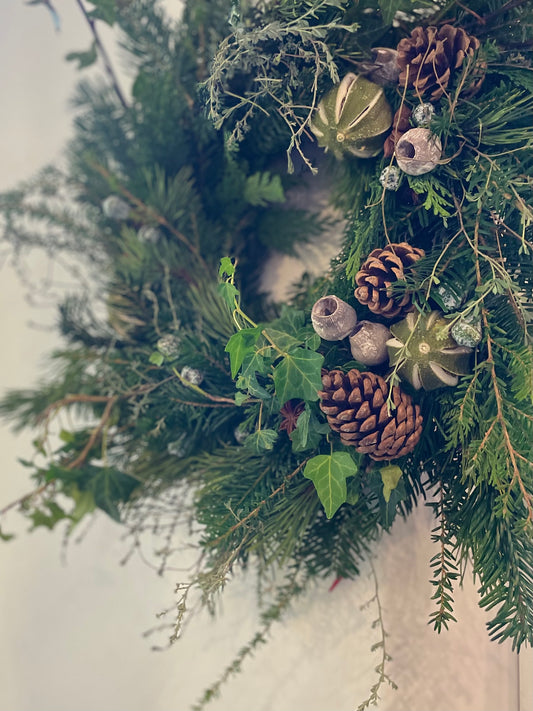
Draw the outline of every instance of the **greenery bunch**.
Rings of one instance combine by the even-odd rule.
[[[533,364],[531,340],[533,265],[533,72],[527,38],[533,26],[530,2],[415,3],[410,0],[261,0],[255,3],[186,1],[182,19],[174,26],[154,2],[94,0],[86,13],[94,29],[100,21],[117,25],[137,66],[130,99],[116,85],[82,81],[76,97],[78,115],[67,170],[48,169],[27,184],[1,196],[2,236],[22,259],[28,250],[45,247],[58,257],[85,253],[97,294],[91,299],[70,297],[60,306],[60,326],[67,345],[53,356],[56,375],[36,388],[8,393],[0,403],[0,411],[20,428],[38,427],[35,459],[28,463],[37,488],[1,512],[17,506],[35,527],[65,524],[69,532],[98,508],[129,528],[134,549],[148,530],[160,537],[160,571],[167,567],[179,526],[188,526],[198,541],[196,574],[179,585],[174,640],[196,596],[210,609],[232,570],[255,560],[260,581],[276,566],[285,574],[261,621],[262,629],[226,671],[223,680],[238,669],[309,579],[319,576],[355,577],[372,544],[399,516],[407,516],[421,496],[429,498],[435,514],[432,623],[438,632],[453,620],[453,591],[469,560],[479,585],[480,605],[491,611],[490,636],[518,648],[533,641]],[[451,23],[481,40],[475,59],[457,70],[429,125],[443,144],[443,158],[434,171],[418,176],[401,175],[397,191],[385,190],[379,177],[395,158],[320,160],[320,169],[331,175],[331,200],[345,215],[344,247],[324,276],[300,283],[290,304],[269,304],[256,287],[268,250],[291,247],[321,230],[320,216],[293,208],[287,198],[298,179],[288,174],[284,157],[297,153],[303,166],[315,171],[309,121],[323,92],[369,57],[372,46],[392,47],[422,21],[423,25]],[[413,392],[426,423],[414,452],[386,466],[338,442],[319,408],[322,369],[359,367],[345,342],[323,342],[313,329],[309,313],[316,298],[331,293],[353,303],[354,277],[371,249],[406,240],[426,253],[394,288],[412,293],[417,313],[441,309],[451,325],[470,318],[483,329],[471,372],[454,388]],[[393,110],[415,107],[423,101],[414,89],[390,85],[384,88]],[[125,202],[128,216],[118,219],[101,208],[110,194]],[[90,51],[71,56],[85,66],[99,52],[98,34]],[[383,661],[369,701],[376,701],[380,684],[390,681]],[[391,385],[399,384],[398,367],[383,370]],[[53,424],[59,422],[59,445],[53,445]],[[456,295],[454,309],[446,308],[446,294]],[[220,688],[217,684],[206,693],[200,707]],[[370,317],[365,308],[356,305],[360,319]],[[67,414],[83,416],[72,425]],[[142,228],[154,228],[148,241]]]

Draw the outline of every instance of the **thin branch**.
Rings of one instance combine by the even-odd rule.
[[[82,0],[76,0],[78,6],[91,31],[97,48],[104,65],[107,74],[111,82],[112,87],[122,106],[126,110],[130,109],[126,101],[118,82],[118,80],[114,71],[108,54],[101,40],[94,20],[88,13],[84,5]]]

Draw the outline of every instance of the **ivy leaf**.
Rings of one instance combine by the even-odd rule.
[[[302,399],[315,402],[318,398],[318,391],[322,388],[321,373],[321,367],[324,359],[322,355],[312,351],[301,349],[297,351],[286,355],[274,369],[273,375],[276,393],[280,402],[284,403],[294,398]]]
[[[265,451],[272,450],[275,442],[279,436],[277,431],[270,429],[262,429],[250,434],[244,441],[243,446],[251,450],[256,454],[260,454]]]
[[[164,355],[158,351],[156,351],[151,354],[149,358],[149,362],[157,366],[161,366],[164,362]]]
[[[265,400],[270,399],[271,395],[266,389],[261,386],[257,380],[255,373],[253,373],[245,376],[241,374],[237,379],[235,385],[239,390],[243,390],[255,397]]]
[[[90,66],[97,61],[97,49],[96,44],[94,41],[88,51],[82,52],[72,52],[68,53],[65,57],[66,61],[74,61],[78,62],[77,69],[81,70]]]
[[[235,378],[246,356],[253,350],[260,333],[259,327],[243,329],[232,335],[225,348],[225,352],[229,354],[230,358],[231,372],[232,378]]]
[[[233,276],[235,272],[235,266],[231,258],[227,257],[223,257],[220,261],[219,273],[219,277],[222,278],[226,275],[229,277]]]
[[[235,308],[236,300],[239,294],[238,289],[234,285],[229,282],[223,282],[217,285],[217,291],[218,293],[227,305],[232,312]]]
[[[347,501],[347,491],[346,478],[355,475],[358,470],[356,465],[348,452],[335,452],[330,455],[318,455],[307,462],[303,475],[312,481],[316,488],[319,499],[324,507],[327,518],[331,519],[340,506]]]
[[[281,329],[293,335],[297,336],[299,331],[304,327],[305,321],[305,312],[283,304],[280,318],[276,321],[276,325]]]
[[[285,332],[270,328],[266,328],[263,332],[268,341],[272,343],[278,351],[286,352],[293,348],[301,345],[302,341],[292,336]]]
[[[53,501],[47,501],[44,505],[48,512],[42,509],[38,509],[32,512],[29,516],[29,518],[32,522],[32,526],[31,531],[39,527],[44,527],[52,530],[59,521],[69,518],[68,514],[57,504]]]
[[[90,490],[82,491],[74,484],[69,492],[69,494],[75,502],[75,506],[70,515],[73,522],[71,528],[81,521],[84,516],[94,511],[96,507],[94,496]]]
[[[94,497],[94,504],[105,512],[115,521],[120,522],[120,513],[118,508],[118,504],[127,500],[132,492],[137,487],[137,481],[131,477],[117,470],[110,468],[101,468],[91,479],[89,483],[89,488]]]
[[[392,491],[397,487],[403,473],[400,467],[396,465],[388,465],[380,470],[380,473],[383,484],[383,496],[386,502],[389,503]]]
[[[117,11],[116,10],[115,0],[91,0],[91,1],[95,8],[87,13],[90,18],[101,20],[110,26],[111,26],[115,23]]]
[[[256,172],[248,177],[245,184],[243,194],[244,200],[251,205],[265,207],[268,203],[279,202],[285,202],[285,197],[280,176],[279,174],[272,175],[268,172]]]
[[[289,436],[292,442],[292,448],[294,452],[301,452],[310,449],[315,449],[319,444],[324,434],[329,433],[330,429],[329,424],[320,422],[306,405],[306,409],[299,415],[296,427]]]
[[[7,534],[2,531],[0,527],[0,540],[6,542],[7,542],[13,539],[14,538],[14,534]]]

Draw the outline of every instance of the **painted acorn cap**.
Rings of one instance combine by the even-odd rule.
[[[392,123],[392,112],[384,93],[383,88],[361,76],[349,72],[341,82],[324,96],[318,105],[317,110],[310,124],[311,129],[317,138],[319,146],[331,151],[338,157],[347,152],[357,157],[373,157],[382,150],[385,134]]]
[[[449,333],[449,324],[438,310],[423,314],[409,313],[406,318],[390,327],[393,337],[387,341],[391,367],[399,364],[398,373],[401,378],[411,383],[415,389],[433,390],[445,386],[455,386],[458,382],[458,376],[470,373],[470,357],[473,349],[463,346],[458,346]]]

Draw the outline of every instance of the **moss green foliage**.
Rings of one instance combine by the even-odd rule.
[[[263,616],[261,629],[199,703],[200,709],[266,636],[272,624],[312,577],[355,577],[375,540],[426,496],[435,511],[432,624],[439,631],[453,621],[453,589],[470,560],[483,607],[490,611],[489,634],[518,648],[533,641],[533,360],[532,351],[533,217],[531,195],[533,168],[533,56],[527,42],[533,27],[532,3],[497,0],[432,4],[398,0],[261,0],[257,3],[189,0],[180,23],[172,24],[151,0],[125,3],[91,3],[95,11],[113,5],[114,14],[94,19],[118,25],[136,69],[131,98],[124,100],[114,85],[82,81],[75,97],[78,113],[66,171],[51,169],[0,197],[3,235],[22,261],[27,252],[44,246],[57,258],[81,258],[90,272],[96,297],[69,297],[60,307],[60,326],[66,345],[52,357],[54,375],[35,388],[8,393],[0,403],[0,412],[19,428],[36,428],[36,457],[29,463],[37,488],[16,504],[34,527],[66,524],[69,532],[98,508],[128,528],[135,546],[147,530],[161,537],[160,571],[167,565],[178,526],[190,525],[199,540],[198,563],[190,579],[179,585],[174,639],[178,637],[195,593],[211,610],[231,571],[255,559],[260,581],[273,566],[283,566],[286,574]],[[307,123],[322,92],[369,55],[371,46],[394,46],[419,23],[453,22],[482,41],[477,57],[454,74],[429,126],[443,141],[443,158],[434,171],[418,177],[402,176],[397,192],[383,189],[378,176],[394,159],[352,159],[320,167],[331,172],[332,202],[346,214],[345,245],[327,273],[315,280],[303,277],[290,304],[268,305],[257,290],[257,278],[271,247],[291,246],[321,228],[317,216],[290,207],[285,198],[295,179],[287,174],[286,153],[306,169],[315,169]],[[360,319],[375,319],[352,297],[355,274],[372,248],[406,240],[426,253],[394,288],[411,291],[416,310],[442,309],[451,326],[463,317],[480,321],[483,337],[472,358],[472,371],[454,388],[411,392],[424,417],[424,433],[414,452],[385,467],[343,445],[329,429],[318,406],[321,368],[356,367],[346,343],[320,341],[308,317],[315,299],[333,293],[355,304]],[[415,91],[387,85],[386,94],[394,109],[421,103]],[[128,218],[106,216],[101,203],[113,194],[130,206]],[[75,414],[77,424],[62,425],[59,446],[50,454],[50,431],[65,412]],[[367,703],[376,700],[388,657],[384,649],[378,680]],[[395,384],[398,373],[384,365],[375,370]],[[456,306],[447,309],[444,293],[456,294]],[[2,521],[2,539],[9,539],[8,522]],[[287,418],[298,407],[298,418],[288,427]],[[194,383],[185,367],[201,372]]]

